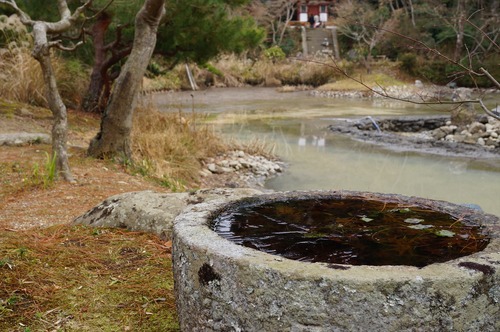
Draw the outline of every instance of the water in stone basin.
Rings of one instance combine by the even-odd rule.
[[[471,224],[457,216],[435,211],[422,206],[402,206],[396,202],[356,199],[303,199],[305,200],[278,201],[261,204],[242,204],[224,211],[213,220],[213,229],[221,236],[240,245],[288,258],[302,261],[330,263],[332,267],[343,268],[334,264],[366,265],[405,265],[421,267],[434,263],[447,261],[483,250],[490,241],[481,228]]]

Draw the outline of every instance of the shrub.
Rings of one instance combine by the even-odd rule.
[[[158,76],[162,74],[162,71],[160,65],[156,62],[151,60],[147,67],[146,77],[154,77]]]
[[[401,64],[401,69],[405,72],[411,75],[415,75],[415,73],[417,69],[417,57],[415,54],[411,53],[403,53],[399,58],[399,60]]]
[[[470,75],[461,67],[444,59],[426,59],[422,57],[418,57],[413,54],[405,54],[400,57],[401,65],[401,69],[407,73],[418,78],[424,79],[434,84],[441,85],[445,85],[451,82],[455,82],[458,86],[471,88],[478,87],[483,88],[488,87],[492,87],[494,83],[484,76]],[[500,68],[498,64],[500,57],[499,55],[490,57],[481,63],[473,61],[472,66],[477,72],[477,68],[483,67],[487,68],[494,77],[500,77]],[[468,67],[469,63],[464,65]]]
[[[16,45],[21,46],[24,44],[29,42],[30,38],[25,26],[21,22],[19,18],[15,15],[10,16],[0,15],[0,48],[9,48],[9,45],[13,43]]]
[[[206,63],[201,66],[201,67],[205,69],[215,75],[219,76],[223,76],[222,72],[216,68],[213,64],[209,63]]]
[[[265,58],[272,61],[273,62],[284,60],[286,58],[286,54],[285,53],[279,46],[276,45],[264,50],[263,54],[264,58]]]
[[[154,91],[165,90],[177,90],[181,89],[182,83],[182,77],[180,76],[180,72],[172,71],[168,71],[161,75],[154,78],[154,80],[147,80],[143,88],[146,91],[150,90]]]
[[[87,89],[89,77],[87,68],[78,60],[70,58],[66,59],[59,56],[53,56],[54,67],[56,70],[56,78],[58,83],[59,91],[64,102],[68,107],[77,108],[81,101],[82,95]]]

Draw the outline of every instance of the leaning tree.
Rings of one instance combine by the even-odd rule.
[[[92,64],[92,70],[88,87],[83,95],[82,101],[80,105],[80,109],[87,112],[102,113],[109,100],[113,81],[117,78],[120,72],[119,68],[122,63],[130,53],[132,49],[134,30],[134,16],[140,9],[144,0],[134,0],[126,3],[122,2],[117,2],[110,6],[106,7],[106,3],[110,0],[94,0],[94,4],[100,9],[88,8],[88,11],[94,15],[95,17],[90,26],[83,29],[84,34],[90,37],[93,55]]]
[[[56,163],[56,170],[65,180],[73,182],[74,180],[69,167],[67,148],[67,111],[59,92],[53,67],[51,61],[51,49],[55,48],[63,50],[73,50],[79,43],[75,44],[65,45],[60,37],[74,27],[81,18],[85,8],[91,4],[92,0],[87,0],[79,7],[72,12],[69,8],[66,0],[58,0],[57,4],[60,17],[59,21],[53,22],[34,20],[24,11],[19,8],[15,0],[0,0],[0,4],[6,4],[14,9],[23,24],[31,28],[33,39],[33,44],[32,55],[39,63],[42,70],[45,86],[48,105],[54,117],[52,129],[52,153],[55,157]]]
[[[89,146],[88,153],[92,156],[99,158],[111,156],[121,156],[125,159],[131,159],[130,134],[132,127],[132,120],[138,94],[140,90],[142,79],[155,47],[159,23],[165,14],[165,0],[146,0],[143,6],[136,16],[135,23],[135,35],[131,52],[115,83],[114,88],[101,120],[100,132],[94,137]]]
[[[150,59],[156,43],[156,35],[159,23],[165,12],[165,0],[145,0],[142,7],[136,15],[134,43],[129,57],[115,84],[113,93],[107,105],[102,119],[100,132],[92,141],[89,148],[89,154],[98,157],[109,155],[116,155],[121,153],[126,157],[130,157],[130,132],[132,124],[132,117],[136,99],[145,70]],[[66,0],[57,0],[58,9],[61,19],[56,22],[41,21],[33,20],[26,12],[19,8],[15,0],[0,0],[0,4],[5,4],[9,6],[19,15],[21,22],[32,29],[34,43],[32,55],[39,61],[43,74],[46,87],[47,100],[54,117],[52,133],[52,149],[56,159],[57,172],[66,180],[74,181],[69,166],[67,148],[67,110],[60,96],[50,56],[50,49],[55,48],[63,50],[74,50],[81,42],[67,46],[59,37],[76,26],[80,19],[87,20],[83,12],[92,4],[92,0],[87,0],[72,12],[69,8]]]
[[[116,81],[113,85],[113,90],[102,116],[100,131],[91,142],[88,151],[89,155],[97,158],[110,157],[118,157],[126,160],[131,159],[131,146],[130,137],[134,109],[142,78],[153,52],[157,52],[165,57],[172,66],[181,61],[203,63],[223,51],[240,52],[250,47],[258,45],[264,36],[262,30],[257,28],[251,18],[232,15],[232,11],[245,4],[247,0],[221,0],[207,1],[203,0],[175,1],[157,1],[147,0],[137,15],[135,23],[135,36],[131,52]],[[163,2],[169,16],[162,21],[164,11]],[[163,41],[155,48],[157,38]]]
[[[233,52],[238,53],[250,48],[256,47],[263,39],[264,31],[256,26],[253,18],[241,13],[248,0],[187,0],[183,1],[166,1],[165,7],[169,15],[163,19],[158,28],[158,42],[153,53],[161,55],[170,69],[179,63],[190,62],[203,64],[222,52]],[[91,27],[84,29],[85,33],[92,39],[93,55],[92,71],[88,88],[82,100],[81,109],[88,112],[102,113],[110,98],[111,90],[114,80],[118,77],[122,65],[132,50],[134,26],[131,12],[137,12],[144,0],[131,0],[126,3],[122,2],[117,2],[100,13],[92,23]],[[93,0],[97,7],[105,6],[107,0]],[[87,10],[92,11],[92,7]]]

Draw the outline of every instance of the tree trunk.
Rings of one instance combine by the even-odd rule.
[[[457,6],[457,16],[456,31],[457,35],[454,56],[454,61],[459,61],[463,47],[464,43],[464,36],[465,14],[465,7],[464,9],[465,4],[463,3],[467,0],[459,0]]]
[[[50,48],[54,47],[58,47],[62,49],[69,49],[61,46],[61,40],[49,40],[48,35],[52,37],[59,36],[73,27],[81,16],[86,8],[91,5],[92,0],[87,0],[72,13],[67,4],[66,0],[57,0],[58,9],[61,19],[56,22],[49,22],[32,20],[26,13],[19,8],[14,0],[0,0],[0,4],[5,4],[11,7],[19,16],[23,25],[33,27],[33,36],[34,44],[32,54],[35,59],[39,62],[42,70],[45,86],[47,99],[49,107],[54,117],[52,132],[52,154],[56,156],[56,168],[57,174],[62,176],[66,180],[71,182],[75,181],[70,171],[67,150],[67,110],[59,93],[53,68],[51,63],[50,54]]]
[[[101,126],[100,131],[91,142],[88,151],[89,155],[99,158],[116,156],[131,159],[130,136],[132,125],[132,119],[137,97],[144,73],[154,50],[156,42],[156,36],[159,23],[165,12],[164,6],[165,0],[146,0],[143,6],[136,17],[134,43],[129,57],[115,83],[114,89],[101,121]]]
[[[100,113],[99,102],[104,83],[102,72],[103,70],[107,71],[107,68],[103,69],[106,57],[105,36],[107,30],[111,22],[111,17],[103,12],[97,19],[97,21],[93,26],[90,34],[93,40],[94,56],[94,60],[92,72],[90,78],[89,86],[82,102],[81,108],[83,111],[90,112]]]
[[[410,12],[411,20],[413,27],[416,27],[415,16],[414,8],[412,0],[408,0]]]
[[[88,89],[81,105],[82,111],[97,113],[102,113],[106,106],[110,98],[112,82],[118,77],[119,71],[110,74],[110,69],[116,64],[129,55],[132,48],[131,43],[122,43],[122,30],[125,26],[118,27],[116,33],[115,40],[105,45],[105,36],[111,21],[111,17],[103,12],[98,18],[98,22],[94,25],[90,34],[93,40],[94,54],[94,62]]]
[[[36,22],[33,26],[34,46],[32,55],[40,64],[43,74],[46,91],[46,96],[49,107],[54,117],[52,131],[52,152],[56,157],[56,169],[62,178],[73,183],[74,179],[70,170],[67,151],[67,110],[59,93],[53,69],[50,58],[50,50],[47,38],[47,27],[45,22]]]

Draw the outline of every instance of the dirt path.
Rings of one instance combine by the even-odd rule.
[[[148,181],[141,177],[128,174],[118,166],[108,162],[82,159],[83,151],[72,150],[72,154],[79,154],[81,161],[77,164],[75,158],[71,163],[73,172],[77,180],[77,184],[72,184],[62,181],[57,181],[54,186],[47,189],[32,185],[30,177],[35,163],[43,164],[45,156],[44,151],[49,151],[49,147],[45,145],[44,146],[12,147],[0,146],[0,158],[1,162],[0,173],[1,188],[0,193],[0,229],[25,229],[35,227],[43,227],[55,224],[68,223],[109,196],[125,192],[145,190],[166,191],[166,189]]]

